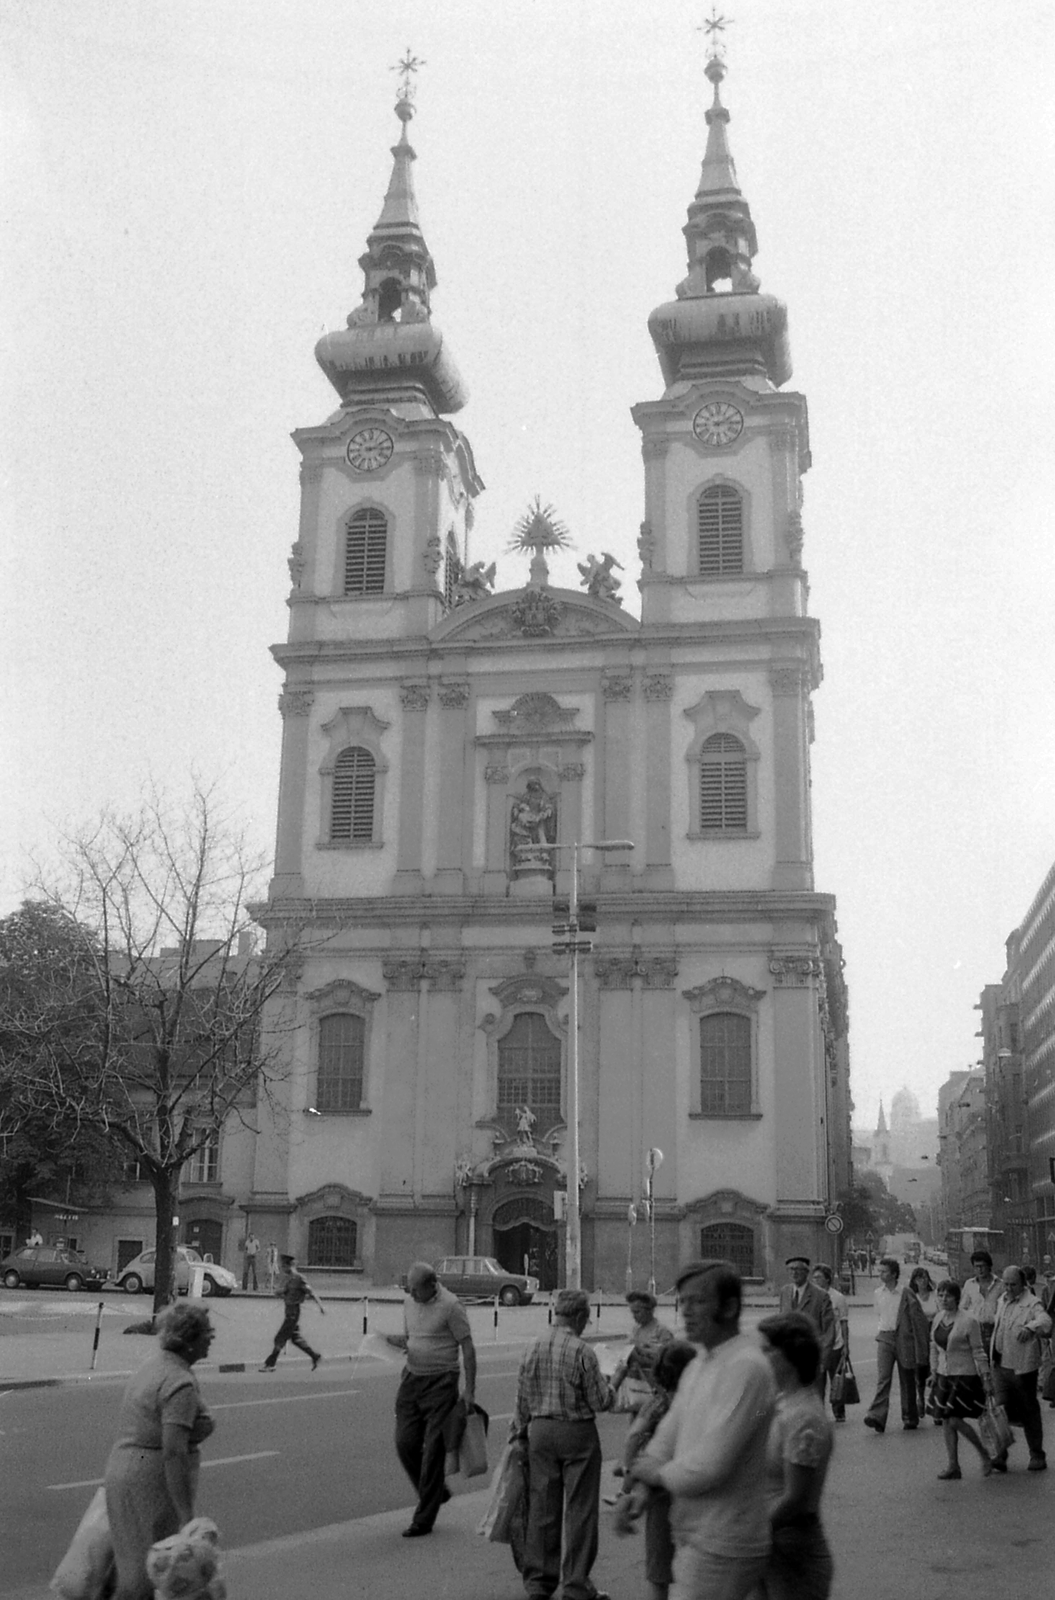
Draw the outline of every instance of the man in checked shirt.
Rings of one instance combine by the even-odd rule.
[[[594,1415],[611,1407],[615,1393],[601,1373],[594,1351],[580,1338],[589,1319],[588,1298],[582,1290],[563,1289],[555,1297],[553,1326],[526,1349],[520,1363],[512,1433],[528,1442],[530,1495],[523,1572],[525,1588],[530,1600],[548,1600],[561,1584],[562,1600],[609,1600],[591,1582],[590,1573],[598,1551],[599,1498],[602,1456]],[[565,1548],[561,1564],[561,1526],[565,1530]]]

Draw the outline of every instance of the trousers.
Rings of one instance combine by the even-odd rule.
[[[433,1374],[415,1374],[404,1370],[395,1402],[395,1447],[400,1461],[419,1497],[411,1525],[426,1531],[431,1530],[445,1495],[445,1454],[444,1426],[458,1399],[459,1376],[456,1371]]]
[[[598,1552],[599,1499],[602,1457],[595,1421],[569,1421],[553,1418],[535,1418],[528,1426],[529,1472],[529,1505],[523,1569],[525,1592],[535,1600],[546,1600],[561,1586],[562,1600],[592,1600],[597,1591],[589,1576]]]
[[[1031,1457],[1044,1459],[1043,1426],[1040,1408],[1037,1398],[1037,1371],[1016,1373],[1003,1366],[997,1358],[993,1366],[994,1387],[997,1400],[1006,1409],[1009,1422],[1022,1427]]]
[[[886,1427],[893,1376],[896,1367],[899,1383],[902,1422],[918,1424],[919,1412],[914,1368],[903,1366],[896,1358],[896,1336],[892,1333],[882,1333],[877,1336],[877,1389],[867,1415]]]
[[[766,1570],[766,1556],[730,1556],[702,1550],[688,1543],[679,1543],[676,1551],[669,1600],[747,1600],[756,1593],[756,1589]]]
[[[275,1336],[273,1348],[263,1364],[267,1367],[274,1368],[277,1363],[278,1356],[288,1341],[309,1355],[314,1362],[320,1359],[318,1354],[307,1342],[299,1330],[300,1306],[286,1307],[284,1319]]]

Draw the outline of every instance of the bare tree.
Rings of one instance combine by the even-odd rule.
[[[66,838],[60,847],[61,867],[52,881],[38,881],[36,894],[63,928],[66,953],[32,995],[21,992],[16,1014],[0,1015],[0,1058],[18,1103],[65,1126],[101,1132],[138,1163],[153,1187],[156,1213],[155,1312],[174,1297],[180,1176],[187,1161],[217,1138],[231,1116],[252,1125],[257,1103],[283,1069],[273,1043],[283,1007],[273,1008],[267,1038],[262,1030],[262,1011],[284,986],[298,954],[300,930],[287,925],[258,952],[250,903],[262,890],[265,861],[252,855],[211,791],[196,786],[188,802],[173,807],[155,793],[130,817],[107,810],[91,828]]]

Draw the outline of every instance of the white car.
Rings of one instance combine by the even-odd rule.
[[[204,1261],[198,1251],[189,1247],[177,1246],[176,1279],[177,1292],[185,1294],[189,1290],[191,1266],[204,1267],[203,1296],[227,1296],[237,1287],[237,1280],[234,1274],[215,1263]],[[130,1294],[153,1290],[155,1282],[155,1249],[149,1249],[142,1252],[125,1265],[117,1278],[118,1287]]]

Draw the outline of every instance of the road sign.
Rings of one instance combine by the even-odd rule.
[[[826,1230],[832,1234],[837,1235],[843,1231],[844,1226],[843,1219],[837,1214],[833,1213],[826,1216],[824,1225]]]
[[[869,1231],[865,1236],[866,1243],[870,1245],[875,1242],[875,1236],[873,1232]]]

